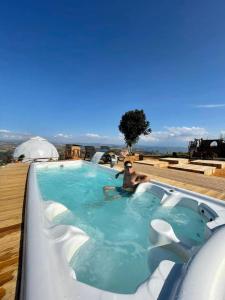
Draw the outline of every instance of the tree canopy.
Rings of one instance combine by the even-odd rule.
[[[124,139],[128,147],[128,149],[131,149],[133,145],[137,143],[139,139],[140,135],[147,135],[151,133],[150,123],[146,120],[146,116],[143,110],[139,110],[135,109],[137,110],[132,110],[125,113],[122,117],[120,122],[119,127],[120,132],[124,134]]]

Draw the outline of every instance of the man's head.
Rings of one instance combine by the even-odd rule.
[[[125,170],[131,170],[132,168],[132,162],[130,161],[125,161],[124,166]]]

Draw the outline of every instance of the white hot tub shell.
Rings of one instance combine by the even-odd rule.
[[[22,272],[20,295],[20,300],[60,300],[64,299],[77,300],[99,299],[104,300],[148,300],[167,300],[171,299],[188,300],[213,300],[222,300],[225,296],[225,286],[223,280],[225,273],[225,226],[225,205],[222,201],[154,181],[139,186],[136,193],[141,193],[148,190],[160,197],[162,205],[173,206],[178,204],[189,207],[204,215],[208,220],[207,226],[206,241],[202,247],[190,253],[190,258],[186,263],[178,265],[172,261],[162,260],[159,265],[147,281],[140,285],[134,294],[117,294],[92,287],[76,280],[76,274],[69,264],[70,260],[74,254],[90,237],[78,227],[62,225],[54,226],[52,222],[55,216],[67,210],[64,206],[53,201],[47,203],[43,201],[38,186],[36,172],[37,168],[66,167],[78,167],[82,164],[89,164],[81,161],[68,162],[33,163],[29,170],[26,199]],[[164,223],[161,229],[168,228]],[[107,172],[116,172],[109,168]],[[157,227],[160,222],[154,222]]]

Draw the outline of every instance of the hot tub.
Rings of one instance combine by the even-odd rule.
[[[173,187],[154,181],[140,185],[134,195],[118,194],[116,190],[106,198],[102,189],[104,185],[118,186],[122,183],[121,179],[115,180],[115,171],[105,167],[82,161],[70,162],[35,163],[31,165],[28,180],[24,240],[24,246],[21,291],[21,299],[44,299],[48,300],[69,299],[186,299],[187,295],[191,295],[191,299],[199,299],[203,288],[204,276],[208,272],[203,272],[200,281],[196,271],[203,267],[200,257],[204,257],[205,265],[211,268],[214,274],[218,262],[214,261],[213,252],[217,261],[220,244],[213,242],[217,235],[225,237],[224,227],[225,219],[225,206],[223,202],[212,198]],[[209,289],[218,277],[212,275],[204,280],[210,280]],[[205,259],[208,254],[207,247],[211,250],[211,258]],[[220,267],[220,274],[224,274],[224,269]],[[217,280],[217,293],[220,285]],[[223,294],[222,286],[219,294]],[[211,295],[207,292],[205,296]]]

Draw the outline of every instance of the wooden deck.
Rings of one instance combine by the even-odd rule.
[[[0,299],[9,300],[15,299],[18,268],[20,250],[22,218],[24,199],[26,179],[29,165],[23,164],[13,164],[7,166],[4,168],[0,167]],[[192,174],[185,172],[149,166],[149,165],[138,164],[134,164],[136,170],[149,175],[153,179],[182,188],[183,188],[210,196],[225,200],[225,178],[221,178],[212,176],[211,177],[198,174]],[[119,170],[123,166],[121,162],[117,167]]]
[[[27,174],[29,166],[28,164],[11,164],[4,167],[0,167],[0,299],[8,300],[12,300],[15,298],[18,269],[21,235],[21,230],[23,209],[25,189]]]

